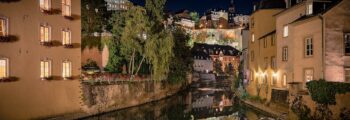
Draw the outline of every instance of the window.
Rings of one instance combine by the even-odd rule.
[[[274,69],[276,68],[276,60],[275,56],[272,56],[271,59],[271,68]]]
[[[305,74],[305,81],[308,82],[312,80],[313,80],[313,76],[314,72],[313,69],[305,69],[304,73],[305,71],[304,76]]]
[[[68,29],[64,30],[62,32],[62,44],[65,45],[70,45],[71,43],[71,31]]]
[[[254,51],[251,51],[251,61],[254,61]]]
[[[9,77],[9,73],[8,70],[9,72],[9,68],[8,65],[9,67],[8,59],[6,58],[0,58],[0,79]]]
[[[287,61],[288,59],[288,47],[283,47],[282,50],[282,61]]]
[[[349,56],[350,54],[350,33],[345,33],[344,36],[344,46],[345,52],[344,50],[345,54],[345,55]]]
[[[51,34],[50,36],[51,31],[51,27],[47,25],[41,25],[40,28],[40,42],[49,42],[50,40]]]
[[[71,16],[71,0],[62,0],[62,15],[65,16]]]
[[[313,4],[311,2],[308,6],[307,4],[307,9],[305,10],[307,10],[306,14],[309,15],[313,14]]]
[[[264,68],[267,69],[268,67],[268,57],[265,57],[264,60],[265,65]]]
[[[276,85],[277,83],[277,76],[271,76],[271,81],[272,79],[271,84],[272,85]]]
[[[282,81],[283,79],[282,83],[282,86],[287,86],[287,75],[285,74],[283,74],[282,79],[283,77]]]
[[[41,69],[40,76],[42,79],[46,79],[51,77],[51,61],[49,60],[42,60],[40,66],[41,64],[41,68],[39,69]]]
[[[271,46],[274,46],[276,41],[275,36],[275,34],[274,34],[272,35],[271,36]]]
[[[288,26],[287,25],[283,27],[283,37],[288,37]]]
[[[252,41],[253,43],[255,40],[255,35],[253,33],[251,37]]]
[[[267,39],[265,38],[263,38],[264,48],[268,47],[267,46]]]
[[[0,16],[0,36],[6,36],[7,34],[7,19],[5,18],[1,18]]]
[[[62,77],[64,78],[68,78],[72,77],[72,63],[69,61],[64,61],[62,65],[62,69],[63,67],[62,72]]]
[[[305,56],[308,57],[313,55],[313,47],[312,38],[306,38],[305,41]]]
[[[345,75],[344,73],[345,78],[345,82],[350,82],[350,68],[345,68]]]
[[[50,10],[51,8],[51,0],[40,0],[40,8],[43,10]]]

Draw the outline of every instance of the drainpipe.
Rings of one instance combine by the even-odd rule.
[[[322,24],[322,28],[321,26],[322,32],[321,38],[322,40],[322,61],[321,59],[322,64],[321,71],[322,69],[321,79],[325,79],[325,48],[326,50],[325,45],[325,20],[323,16],[324,15],[319,15],[320,20],[321,18]]]

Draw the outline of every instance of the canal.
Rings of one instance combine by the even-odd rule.
[[[199,80],[193,83],[189,89],[181,92],[173,96],[159,101],[153,102],[138,106],[111,112],[90,117],[84,119],[89,120],[106,120],[104,119],[113,120],[186,120],[197,119],[220,120],[224,119],[235,120],[254,120],[263,119],[269,120],[274,119],[263,113],[246,106],[247,105],[242,104],[234,97],[234,93],[231,89],[232,82],[226,79],[218,80]]]

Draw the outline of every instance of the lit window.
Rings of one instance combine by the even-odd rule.
[[[68,78],[72,77],[72,63],[69,61],[64,61],[62,65],[63,70],[62,68],[63,71],[62,72],[62,77],[64,78]]]
[[[305,41],[305,56],[308,57],[313,55],[313,47],[312,38],[306,38]]]
[[[62,15],[65,16],[71,16],[71,0],[62,0]]]
[[[50,36],[51,28],[51,27],[47,25],[41,25],[40,28],[40,42],[49,42],[50,40],[51,34]]]
[[[344,46],[345,52],[344,50],[345,54],[346,55],[350,55],[350,33],[345,33],[344,36]]]
[[[8,65],[9,67],[8,59],[6,58],[0,58],[0,79],[4,78],[9,77],[9,73],[8,70],[9,72],[9,68]]]
[[[252,40],[253,43],[255,40],[255,35],[253,33],[251,38]]]
[[[3,36],[7,35],[7,19],[5,18],[0,18],[0,36]]]
[[[312,80],[313,80],[313,73],[314,73],[313,69],[305,69],[304,73],[305,71],[304,76],[305,74],[305,81],[308,82]]]
[[[69,30],[63,30],[62,33],[62,44],[65,45],[70,45],[71,43],[71,31]]]
[[[51,6],[51,0],[40,0],[40,8],[44,10],[50,10]]]
[[[350,82],[350,68],[345,68],[345,75],[344,73],[345,78],[345,82]]]
[[[287,61],[288,59],[288,47],[283,47],[282,50],[282,61]]]
[[[283,37],[288,37],[288,26],[286,26],[288,25],[284,26],[283,31]]]
[[[307,15],[309,15],[313,14],[313,4],[309,4],[307,7]]]
[[[51,77],[51,61],[49,60],[42,60],[40,66],[41,64],[41,68],[39,69],[41,69],[40,76],[42,79],[46,79]]]
[[[283,79],[282,84],[283,86],[287,86],[287,75],[285,74],[283,74]]]

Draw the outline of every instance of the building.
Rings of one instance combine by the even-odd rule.
[[[240,58],[241,63],[243,66],[243,78],[245,83],[249,82],[248,81],[247,77],[249,74],[249,70],[248,66],[249,60],[248,52],[249,54],[248,45],[250,41],[250,32],[249,27],[245,27],[247,28],[242,29],[241,36],[242,34],[242,52]]]
[[[296,2],[290,1],[288,3],[296,3],[290,5],[290,7],[284,11],[276,15],[277,41],[277,47],[278,55],[278,67],[280,72],[280,76],[288,81],[288,83],[295,84],[300,84],[302,89],[306,90],[306,84],[308,81],[315,80],[324,79],[328,81],[341,82],[349,82],[350,80],[347,76],[349,75],[348,65],[350,58],[347,57],[348,33],[350,27],[347,22],[350,18],[344,9],[349,9],[349,1],[345,0],[331,1],[319,1],[305,0]]]
[[[127,4],[131,3],[127,0],[105,0],[105,1],[107,4],[107,10],[110,11],[114,11],[127,10],[129,7],[129,5]]]
[[[208,73],[213,71],[214,70],[213,67],[213,62],[210,56],[206,53],[202,51],[196,51],[198,52],[194,52],[193,55],[194,60],[193,67],[194,71],[199,72]]]
[[[247,91],[250,95],[257,96],[270,102],[271,98],[272,91],[281,89],[287,91],[285,82],[277,80],[276,71],[276,61],[277,57],[276,42],[276,31],[275,20],[274,15],[278,13],[284,9],[285,5],[284,0],[280,0],[279,2],[275,0],[262,0],[259,4],[258,9],[253,12],[250,18],[250,23],[249,27],[250,33],[250,40],[248,43],[248,50],[247,50],[249,58],[247,59],[248,63],[248,70],[249,72],[248,77],[249,81],[247,87],[246,86]]]
[[[230,7],[229,5],[228,12],[228,23],[229,27],[228,25],[229,28],[233,28],[237,26],[242,26],[240,27],[247,26],[249,23],[249,15],[238,14],[236,11],[235,5],[233,1],[234,0],[231,0]]]
[[[200,70],[206,69],[205,70],[205,72],[213,72],[209,70],[211,69],[215,69],[215,61],[219,61],[221,65],[221,71],[226,73],[230,72],[234,73],[238,72],[238,66],[240,61],[239,54],[241,52],[231,46],[217,45],[203,44],[199,43],[195,43],[192,49],[193,56],[195,57],[199,57],[203,60],[202,56],[206,56],[207,59],[205,60],[211,60],[213,66],[212,67],[206,66],[207,67],[203,66],[205,68],[201,69]],[[203,63],[203,62],[197,60],[198,62],[196,63]],[[208,56],[210,56],[210,59],[208,59]],[[216,71],[214,70],[214,72],[218,72]]]
[[[0,102],[0,118],[5,119],[36,119],[44,117],[58,115],[80,111],[80,104],[81,100],[80,95],[80,83],[79,79],[81,71],[81,54],[80,50],[81,38],[81,22],[77,17],[81,17],[81,4],[79,0],[19,0],[21,1],[0,2],[0,96],[2,96]]]

